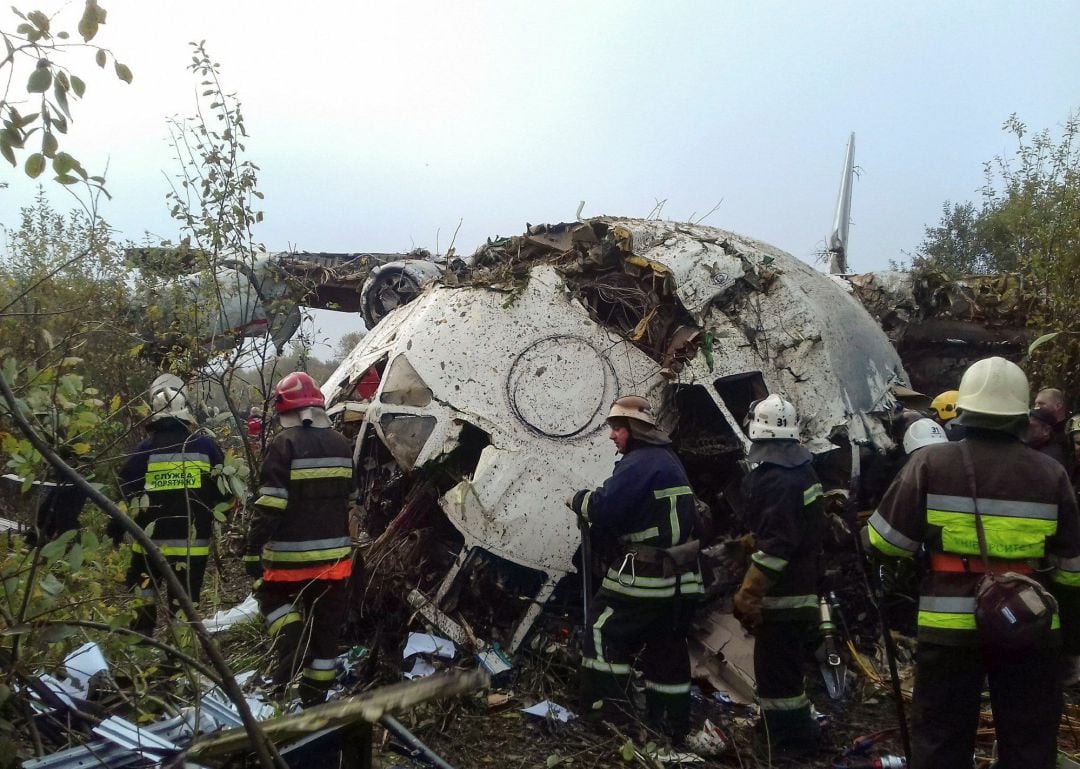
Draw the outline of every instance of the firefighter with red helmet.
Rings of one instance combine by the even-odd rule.
[[[260,484],[249,529],[244,560],[249,575],[256,579],[256,595],[278,657],[272,676],[273,685],[285,687],[300,672],[300,698],[305,706],[322,702],[335,677],[335,660],[346,607],[347,583],[352,571],[352,546],[348,525],[348,500],[353,490],[352,449],[347,440],[330,427],[322,394],[308,373],[296,372],[285,376],[275,387],[274,405],[281,429],[267,447],[260,474]]]

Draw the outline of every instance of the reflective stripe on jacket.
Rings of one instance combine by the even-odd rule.
[[[1063,627],[1073,644],[1080,640],[1076,608],[1080,603],[1080,518],[1067,476],[1059,464],[1004,433],[969,429],[964,442],[970,449],[976,475],[979,508],[990,558],[1052,569],[1048,579],[1061,604],[1062,618],[1055,618],[1054,627]],[[981,560],[975,521],[975,505],[964,469],[961,443],[934,444],[917,451],[890,487],[868,525],[869,541],[877,551],[886,556],[911,557],[924,545],[930,553],[946,553]],[[923,581],[918,613],[919,639],[950,645],[977,645],[974,617],[974,588],[982,575],[978,572],[931,571]]]
[[[219,491],[217,480],[211,475],[213,467],[223,464],[223,456],[215,441],[207,436],[192,433],[187,426],[175,419],[168,419],[151,426],[152,434],[139,445],[120,470],[120,490],[125,499],[129,501],[145,493],[149,500],[149,507],[137,511],[136,520],[144,529],[152,526],[151,538],[165,556],[208,556],[213,523],[213,509],[218,503],[229,499],[230,495]],[[137,542],[131,548],[136,553],[146,552]]]
[[[578,492],[573,499],[573,508],[600,533],[616,539],[624,550],[624,556],[609,568],[601,585],[601,591],[635,598],[658,599],[704,594],[701,571],[696,566],[684,574],[666,577],[658,573],[659,566],[633,557],[635,546],[663,549],[686,543],[695,537],[694,498],[682,463],[669,447],[637,443],[617,464],[611,477],[599,489]]]
[[[270,581],[296,581],[310,579],[345,579],[351,574],[352,545],[348,527],[348,499],[353,489],[352,450],[347,440],[333,429],[298,426],[281,431],[269,445],[261,468],[260,485],[248,537],[246,561],[261,558],[264,569],[264,579]]]
[[[762,618],[767,621],[816,620],[818,611],[818,577],[824,515],[823,489],[808,457],[802,464],[787,466],[766,461],[756,466],[744,480],[743,491],[747,505],[746,521],[756,537],[757,549],[751,556],[752,561],[768,578],[770,586],[762,602]]]

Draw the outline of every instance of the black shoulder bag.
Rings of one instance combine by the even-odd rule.
[[[969,446],[961,441],[961,451],[973,501],[977,536],[985,571],[976,586],[974,616],[981,643],[988,648],[1010,651],[1032,651],[1045,644],[1050,635],[1053,617],[1058,608],[1056,600],[1043,585],[1028,576],[1014,572],[994,573],[989,559],[983,522],[978,509],[976,479]]]

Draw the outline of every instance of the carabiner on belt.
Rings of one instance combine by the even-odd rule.
[[[628,551],[625,555],[622,563],[618,572],[617,579],[619,584],[624,587],[629,587],[634,585],[636,581],[636,551]],[[630,581],[624,583],[623,576],[628,564],[630,568]]]

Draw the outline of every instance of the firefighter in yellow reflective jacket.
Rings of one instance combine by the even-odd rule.
[[[590,608],[583,648],[583,701],[598,712],[615,712],[628,707],[631,663],[639,651],[645,680],[646,705],[651,723],[680,739],[689,729],[690,703],[690,668],[686,637],[693,608],[704,589],[698,562],[693,495],[683,465],[670,447],[670,438],[657,425],[649,402],[640,396],[626,396],[614,402],[608,420],[617,451],[623,455],[612,475],[600,489],[578,491],[567,503],[600,536],[616,540],[621,554],[610,567]]]
[[[1049,769],[1056,765],[1056,737],[1063,705],[1059,664],[1062,644],[1071,655],[1080,650],[1080,629],[1077,625],[1080,594],[1080,519],[1066,473],[1059,463],[1024,445],[1018,438],[1027,424],[1029,385],[1020,367],[996,356],[976,362],[964,374],[959,391],[957,420],[966,427],[965,440],[928,446],[915,453],[885,495],[868,524],[869,542],[883,556],[910,557],[924,547],[929,553],[929,570],[922,583],[918,615],[918,647],[913,708],[912,769],[968,769],[971,764],[984,680],[988,678],[997,736],[998,769]],[[1028,574],[1048,582],[1062,610],[1044,650],[1020,655],[981,643],[975,623],[975,588],[984,572],[975,520],[976,504],[982,521],[992,570]],[[964,453],[969,455],[976,483],[969,482]]]
[[[823,493],[808,450],[800,444],[796,408],[778,395],[771,395],[751,407],[749,433],[752,443],[747,459],[756,465],[743,483],[747,523],[757,539],[748,572],[734,600],[735,613],[745,627],[756,634],[754,657],[756,692],[769,745],[774,752],[813,753],[818,747],[819,729],[805,691],[802,664],[818,620],[818,581],[823,522]]]
[[[158,377],[150,387],[151,412],[146,428],[150,436],[140,443],[119,471],[120,491],[132,508],[135,521],[150,531],[151,539],[161,551],[194,602],[199,602],[209,551],[214,507],[232,496],[221,491],[211,471],[223,462],[222,452],[212,437],[192,432],[195,424],[183,391],[184,383],[177,377],[168,374]],[[160,579],[141,546],[134,542],[126,584],[144,601],[138,609],[132,629],[152,635],[156,620]],[[111,520],[107,531],[118,543],[124,532]],[[149,505],[137,507],[135,501],[145,499]]]
[[[278,658],[272,677],[274,684],[283,687],[300,672],[300,697],[305,706],[322,701],[335,678],[335,660],[346,609],[347,583],[352,571],[352,545],[348,527],[348,499],[353,490],[352,450],[347,440],[331,428],[324,409],[324,398],[309,374],[298,372],[284,376],[275,389],[275,406],[282,429],[267,447],[260,474],[260,486],[248,534],[245,561],[249,575],[256,578],[256,595]]]

